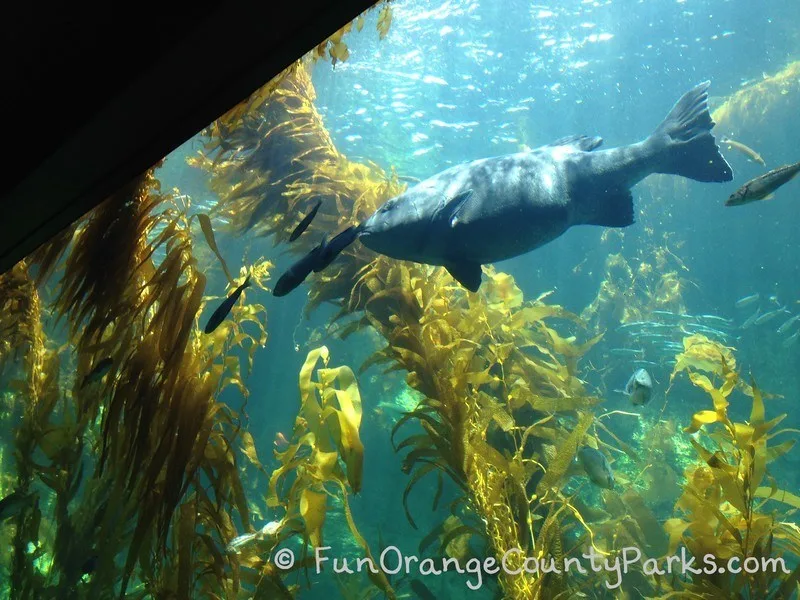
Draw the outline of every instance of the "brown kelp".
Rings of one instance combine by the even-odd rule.
[[[498,556],[511,547],[527,549],[537,557],[563,558],[577,555],[587,544],[611,555],[634,543],[650,557],[661,556],[667,540],[656,519],[634,491],[604,493],[605,519],[567,489],[573,458],[581,444],[636,455],[605,426],[595,421],[591,408],[600,400],[589,395],[579,377],[578,361],[597,339],[582,327],[589,320],[597,333],[610,323],[638,319],[658,308],[683,313],[681,263],[667,238],[648,256],[642,255],[633,267],[619,255],[611,258],[607,270],[623,273],[605,289],[606,294],[581,319],[545,302],[545,296],[527,303],[511,277],[486,269],[491,281],[480,294],[466,294],[442,269],[390,260],[351,246],[333,266],[311,278],[308,311],[325,302],[339,306],[337,333],[343,337],[368,326],[379,332],[386,345],[364,365],[407,371],[408,384],[424,396],[418,407],[401,420],[396,429],[415,423],[419,429],[396,445],[404,453],[403,470],[410,476],[406,499],[423,477],[436,478],[433,506],[442,503],[446,476],[459,492],[443,522],[423,539],[422,550],[434,548],[449,556],[469,556],[471,540]],[[270,235],[277,244],[288,241],[299,217],[322,198],[320,213],[291,251],[305,254],[325,234],[358,221],[381,202],[403,190],[396,175],[370,163],[351,162],[336,150],[313,104],[314,94],[306,64],[292,66],[270,89],[242,104],[205,131],[205,148],[191,163],[206,170],[220,201],[214,212],[224,216],[234,231]],[[521,598],[565,595],[595,588],[592,578],[571,579],[553,571],[526,577],[500,576],[505,597]],[[335,37],[317,51],[339,61],[348,56]],[[626,593],[658,589],[658,583],[642,576],[627,587]],[[416,525],[416,515],[407,510],[409,520]]]
[[[22,354],[23,377],[14,385],[23,414],[15,438],[16,493],[31,494],[31,505],[17,516],[10,579],[13,598],[43,598],[58,590],[65,597],[123,597],[130,581],[158,595],[235,597],[242,584],[236,570],[225,557],[224,545],[235,533],[233,515],[238,513],[239,527],[250,529],[249,511],[238,469],[238,450],[233,443],[242,426],[236,412],[215,400],[217,393],[231,382],[245,392],[236,349],[246,347],[251,361],[254,350],[266,342],[264,308],[254,304],[238,305],[214,336],[203,336],[196,322],[204,301],[205,278],[193,256],[192,218],[177,197],[160,194],[153,171],[149,171],[103,203],[79,225],[66,256],[55,309],[69,320],[71,344],[53,350],[43,331],[39,297],[23,261],[1,279],[4,316],[16,335],[8,337],[4,349]],[[83,386],[84,376],[96,363],[109,359],[113,365],[105,378]],[[71,361],[74,347],[77,371],[72,387],[62,383],[62,355]],[[261,260],[249,270],[259,287],[268,276],[269,263]]]
[[[408,384],[426,396],[419,408],[401,422],[417,421],[425,432],[400,443],[407,452],[404,469],[411,477],[406,496],[424,475],[447,475],[460,486],[475,522],[446,537],[444,546],[469,530],[487,539],[498,556],[509,547],[535,547],[542,555],[563,554],[561,522],[581,518],[560,490],[569,466],[592,421],[591,407],[599,401],[587,394],[577,374],[577,361],[599,337],[578,344],[573,337],[563,337],[546,322],[557,318],[580,328],[581,320],[559,307],[545,304],[543,298],[526,303],[511,277],[488,270],[490,281],[481,295],[463,293],[443,269],[401,263],[350,248],[312,283],[308,310],[326,301],[340,306],[339,318],[356,317],[338,331],[343,336],[369,324],[380,332],[388,344],[364,366],[384,362],[408,372]],[[320,233],[357,220],[403,189],[396,177],[371,164],[353,163],[336,151],[313,105],[313,89],[305,69],[297,67],[283,78],[270,99],[236,112],[235,126],[210,127],[206,150],[192,163],[209,171],[213,188],[221,196],[217,209],[239,232],[251,229],[287,241],[299,216],[321,196],[324,201],[308,232],[292,248],[307,252]],[[517,577],[503,583],[508,595],[520,598],[541,589],[546,578]],[[544,516],[533,532],[531,508]],[[479,519],[491,524],[488,532]],[[461,512],[453,517],[471,518]]]
[[[345,520],[353,537],[364,553],[364,558],[377,565],[367,542],[358,530],[350,508],[349,496],[361,490],[364,449],[359,435],[362,413],[361,399],[354,373],[348,367],[328,368],[329,354],[327,347],[323,346],[309,353],[299,375],[300,406],[289,446],[275,455],[280,465],[270,476],[267,504],[271,508],[282,507],[284,514],[272,537],[271,551],[279,541],[297,533],[305,543],[315,548],[323,545],[323,527],[332,504],[341,504]],[[368,575],[373,584],[389,598],[395,598],[394,593],[385,574],[367,569]],[[316,370],[316,381],[311,378],[320,360],[324,367]]]
[[[593,324],[594,328],[607,327],[622,323],[646,320],[654,310],[666,310],[676,313],[686,312],[682,294],[688,282],[685,273],[688,269],[669,247],[669,240],[665,239],[659,243],[653,242],[648,252],[643,252],[635,261],[626,259],[621,253],[609,254],[605,260],[605,277],[600,285],[597,296],[581,313],[581,318]]]
[[[763,143],[766,135],[775,135],[775,129],[771,124],[785,122],[793,115],[800,90],[798,79],[800,72],[800,62],[796,60],[787,64],[776,73],[746,85],[721,101],[718,107],[713,111],[712,116],[720,131],[734,132],[745,137],[757,147]]]
[[[673,575],[666,583],[680,590],[663,596],[750,598],[755,597],[790,597],[795,593],[800,576],[800,567],[791,568],[800,552],[800,529],[788,519],[787,508],[800,509],[800,498],[780,488],[778,481],[770,473],[770,464],[791,450],[797,440],[772,441],[777,437],[795,431],[775,429],[786,414],[767,420],[764,396],[755,383],[745,386],[753,400],[747,422],[736,422],[728,415],[729,399],[734,391],[743,387],[738,373],[725,357],[720,354],[714,382],[701,372],[690,370],[689,377],[692,384],[707,393],[714,408],[697,412],[685,432],[704,436],[690,440],[702,464],[687,468],[684,490],[675,507],[678,515],[664,523],[670,538],[669,554],[674,554],[682,542],[697,562],[689,581]]]

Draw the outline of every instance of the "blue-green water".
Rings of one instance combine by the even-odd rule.
[[[601,135],[607,148],[633,143],[648,136],[684,92],[709,79],[712,112],[744,91],[738,110],[723,115],[714,133],[748,144],[764,158],[767,169],[798,161],[800,79],[800,5],[796,0],[734,1],[573,1],[545,4],[508,1],[431,2],[392,1],[393,21],[384,40],[376,33],[377,10],[367,14],[364,29],[344,35],[351,56],[343,63],[317,62],[312,72],[317,108],[336,148],[351,161],[371,161],[402,176],[424,179],[453,165],[480,158],[518,152],[573,134]],[[513,276],[526,301],[552,291],[546,300],[585,318],[592,332],[606,335],[580,359],[577,376],[590,394],[603,399],[595,414],[625,411],[603,422],[642,459],[658,419],[671,424],[659,434],[682,439],[665,459],[682,486],[683,469],[694,460],[688,434],[681,432],[696,411],[713,408],[707,395],[691,385],[684,372],[670,379],[684,338],[698,332],[735,349],[738,372],[769,393],[767,419],[788,412],[782,427],[800,429],[795,405],[800,388],[800,321],[780,327],[800,312],[800,239],[797,234],[799,182],[790,182],[770,200],[729,208],[723,202],[738,187],[766,169],[724,144],[721,150],[735,172],[732,183],[701,183],[670,176],[649,177],[633,189],[636,223],[622,230],[580,225],[534,251],[493,266]],[[266,306],[268,343],[255,353],[254,369],[244,380],[251,393],[246,405],[248,427],[267,473],[279,466],[272,453],[290,436],[299,408],[298,374],[309,351],[324,343],[331,351],[331,365],[357,368],[387,341],[367,326],[344,341],[324,334],[336,307],[324,305],[305,318],[306,283],[288,297],[277,298],[253,288],[246,299]],[[449,483],[438,511],[432,511],[434,478],[423,479],[408,501],[418,527],[409,526],[401,502],[409,478],[390,442],[391,425],[415,402],[402,371],[383,374],[383,367],[371,367],[357,377],[364,410],[360,433],[364,448],[363,489],[349,501],[358,529],[376,553],[379,541],[414,556],[422,539],[448,514],[446,505],[458,493]],[[218,200],[207,184],[206,173],[185,164],[203,145],[200,135],[171,154],[156,173],[165,191],[177,187],[204,210],[214,208]],[[267,288],[296,257],[266,237],[226,235],[219,226],[217,241],[232,271],[262,256],[275,263]],[[465,575],[421,577],[428,588],[442,598],[499,598],[495,580],[474,592],[465,587]],[[340,597],[329,572],[317,574],[286,577],[286,584],[299,583],[301,598]],[[651,402],[635,407],[620,391],[638,366],[645,366],[655,381]],[[248,498],[264,515],[255,527],[284,516],[264,503],[267,479],[243,470]],[[325,524],[330,556],[360,555],[341,518]],[[800,492],[796,458],[791,452],[767,467],[781,489]],[[634,461],[620,453],[614,455],[619,474],[615,493],[641,488]],[[680,489],[670,498],[647,498],[661,524],[672,516]],[[735,392],[728,410],[733,421],[751,420],[749,397]],[[213,259],[205,294],[224,295],[226,282]],[[593,305],[607,280],[617,282],[616,304]],[[230,386],[219,398],[239,410],[244,399]],[[668,272],[676,274],[677,293],[659,288]],[[607,268],[610,255],[631,270],[631,276]],[[582,490],[588,502],[608,508],[596,490]],[[649,313],[624,316],[623,310],[647,305]],[[747,324],[756,311],[775,317]],[[759,298],[740,308],[738,299],[756,294]],[[214,309],[210,302],[198,321],[202,325]],[[396,590],[415,597],[407,581]],[[575,329],[555,327],[567,338]]]

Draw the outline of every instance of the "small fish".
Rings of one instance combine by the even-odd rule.
[[[418,579],[411,579],[410,582],[410,586],[415,595],[422,600],[436,600],[436,596],[432,593],[428,587]]]
[[[742,329],[746,329],[752,326],[755,322],[761,315],[760,308],[759,306],[755,312],[749,317],[745,321],[741,326]]]
[[[330,264],[340,252],[356,239],[358,231],[358,227],[351,226],[336,236],[328,242],[325,238],[313,249],[306,255],[294,263],[278,280],[273,290],[273,295],[277,297],[284,296],[296,288],[313,272],[319,272]]]
[[[663,345],[663,350],[669,353],[680,352],[684,352],[684,347],[682,344],[675,342],[670,342]]]
[[[601,487],[608,489],[612,489],[615,483],[612,469],[605,455],[598,450],[584,445],[578,452],[577,456],[584,470],[591,481]]]
[[[204,329],[204,333],[209,334],[213,332],[225,319],[230,312],[233,306],[238,300],[243,291],[250,285],[251,276],[249,274],[244,283],[237,287],[231,295],[224,300],[214,312],[208,321]]]
[[[756,302],[760,299],[760,293],[756,293],[751,295],[743,297],[736,301],[735,306],[738,308],[743,308],[748,306]]]
[[[654,315],[670,318],[680,316],[670,311],[658,310],[653,310],[652,313]]]
[[[295,228],[289,238],[289,242],[295,241],[309,226],[315,217],[322,203],[320,198],[312,209]]]
[[[698,332],[706,334],[723,338],[729,337],[728,333],[706,326],[698,324],[691,324],[683,326],[683,330],[690,333],[694,333]]]
[[[358,234],[359,228],[355,226],[350,226],[330,240],[330,242],[325,243],[319,258],[319,262],[313,269],[315,273],[321,271],[331,264],[332,261],[348,246],[353,243]]]
[[[645,350],[641,349],[620,348],[612,348],[609,352],[615,355],[643,355]]]
[[[762,325],[770,321],[782,313],[788,313],[785,306],[784,307],[767,312],[763,314],[756,319],[753,324],[757,326]]]
[[[719,142],[726,144],[729,148],[733,148],[747,156],[751,160],[765,167],[767,166],[763,158],[756,151],[744,144],[723,136]]]
[[[800,171],[800,162],[782,166],[749,181],[742,186],[731,195],[725,203],[725,206],[740,206],[754,201],[771,198],[774,191],[795,177]]]
[[[16,491],[0,500],[0,522],[18,515],[25,507],[29,505],[34,498],[34,493],[25,493],[18,491]]]
[[[786,348],[790,347],[791,345],[795,343],[800,335],[800,329],[793,334],[789,337],[784,340],[782,344],[783,347]]]
[[[238,553],[240,548],[248,544],[254,540],[259,540],[267,538],[273,538],[279,534],[285,522],[283,519],[269,522],[260,529],[254,532],[240,535],[231,540],[226,546],[226,550],[230,553]]]
[[[636,407],[647,403],[650,399],[653,385],[651,375],[643,368],[638,368],[632,375],[626,385],[625,389],[625,393]]]
[[[289,267],[286,272],[281,275],[276,284],[273,290],[273,296],[280,297],[286,295],[300,285],[314,270],[320,261],[320,256],[323,252],[324,245],[326,242],[323,238],[323,241],[307,254]]]
[[[800,313],[790,318],[785,322],[777,329],[777,333],[782,334],[789,330],[794,323],[800,319]]]
[[[95,365],[90,373],[85,376],[81,385],[81,389],[85,388],[88,385],[100,381],[109,370],[113,364],[113,358],[108,357],[101,360]]]
[[[729,325],[732,324],[732,320],[716,315],[700,315],[696,317],[699,320],[713,321],[714,322],[725,325]]]
[[[650,340],[654,340],[669,339],[668,335],[660,333],[641,333],[636,337],[639,339]]]

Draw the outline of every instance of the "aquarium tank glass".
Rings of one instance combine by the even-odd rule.
[[[519,0],[397,0],[378,3],[0,277],[0,599],[561,598],[791,598],[800,583],[800,368],[800,238],[797,234],[800,172],[800,4],[795,0],[573,0],[536,4]]]

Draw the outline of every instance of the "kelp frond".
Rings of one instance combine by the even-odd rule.
[[[693,575],[691,583],[683,583],[686,593],[699,593],[713,589],[722,597],[790,597],[800,579],[800,567],[789,570],[800,549],[800,530],[792,523],[786,522],[785,508],[800,509],[800,498],[779,488],[778,480],[770,475],[770,464],[793,449],[796,440],[790,439],[775,444],[772,439],[790,430],[775,430],[786,414],[767,420],[763,393],[754,383],[746,388],[752,398],[749,420],[745,422],[734,422],[728,414],[729,398],[734,390],[741,387],[739,374],[731,368],[730,361],[720,357],[716,372],[721,373],[721,385],[716,386],[703,373],[691,372],[689,376],[694,385],[708,394],[714,410],[701,410],[694,415],[691,423],[685,430],[688,434],[707,433],[703,438],[690,440],[702,462],[686,471],[687,484],[675,507],[680,516],[668,520],[664,526],[670,538],[669,553],[673,555],[681,542],[699,562],[713,556],[715,569]],[[751,568],[735,573],[723,571],[732,557],[738,559],[737,564],[751,564]],[[765,559],[777,566],[780,559],[784,565],[784,569],[766,570]],[[750,561],[760,566],[754,570]]]
[[[347,524],[354,539],[373,566],[378,564],[371,552],[368,544],[357,528],[350,507],[349,496],[361,490],[364,450],[359,434],[362,412],[360,395],[354,374],[348,367],[328,368],[329,354],[327,347],[323,346],[309,353],[299,375],[300,398],[301,402],[289,447],[275,455],[281,465],[271,474],[266,504],[271,507],[282,507],[284,514],[275,540],[285,537],[281,532],[301,534],[304,542],[316,548],[322,545],[324,524],[333,500],[341,503]],[[367,573],[373,584],[389,598],[395,597],[386,575],[381,571],[374,573],[368,568]],[[317,369],[317,381],[311,378],[320,360],[324,367]]]

